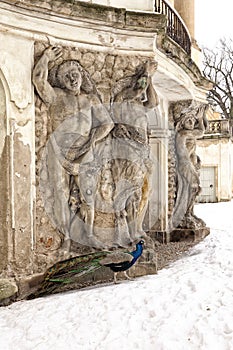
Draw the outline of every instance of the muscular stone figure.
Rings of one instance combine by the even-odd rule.
[[[41,187],[47,207],[46,209],[56,226],[65,235],[65,245],[69,247],[71,238],[91,246],[99,246],[99,242],[95,239],[93,231],[95,192],[95,182],[94,175],[99,171],[96,156],[97,146],[109,133],[113,127],[113,123],[107,111],[101,103],[97,95],[93,93],[88,93],[84,90],[83,83],[84,71],[78,61],[72,60],[64,61],[57,67],[54,86],[48,81],[48,66],[50,62],[55,62],[63,56],[62,49],[58,47],[48,47],[35,66],[33,73],[33,82],[38,93],[44,103],[48,106],[48,110],[52,132],[47,148],[47,154],[42,168]],[[83,223],[72,228],[72,224],[77,206],[70,196],[78,193],[79,197],[80,217]],[[49,181],[50,190],[45,189]],[[53,197],[50,201],[51,197],[51,192]]]

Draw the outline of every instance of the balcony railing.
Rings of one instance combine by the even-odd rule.
[[[172,8],[163,0],[155,0],[155,12],[166,15],[167,17],[167,35],[171,38],[183,48],[189,56],[191,53],[191,41],[188,33],[186,28],[178,16]]]
[[[230,133],[230,127],[229,120],[227,119],[223,119],[219,120],[214,120],[208,121],[208,127],[206,131],[205,130],[205,135],[214,135],[212,134],[219,135],[223,135],[221,136],[228,135],[229,137]]]

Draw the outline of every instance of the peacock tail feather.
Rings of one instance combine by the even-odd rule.
[[[99,263],[100,260],[108,254],[111,252],[103,251],[102,252],[98,252],[69,259],[59,262],[54,265],[50,268],[48,270],[45,277],[45,281],[50,281],[54,280],[58,278],[62,281],[62,278],[67,277],[70,275],[77,274],[82,274],[86,273],[91,272],[90,269],[93,270],[98,267],[102,267]]]
[[[42,283],[39,289],[33,294],[29,298],[33,298],[58,292],[62,290],[63,286],[67,286],[79,283],[81,278],[90,274],[102,268],[102,266],[100,263],[101,259],[105,258],[105,257],[112,252],[104,251],[100,251],[102,252],[97,252],[86,255],[76,257],[72,258],[59,262],[58,262],[48,269],[45,275],[44,281]]]
[[[88,254],[72,258],[58,262],[48,269],[44,277],[44,280],[37,291],[33,294],[29,296],[30,299],[41,296],[85,286],[92,284],[95,279],[100,277],[91,274],[104,267],[105,266],[110,268],[114,273],[128,270],[137,260],[142,254],[144,241],[141,241],[136,244],[136,250],[129,252],[125,252],[118,250],[112,252],[108,251],[102,251]],[[109,275],[104,272],[104,280]],[[90,275],[90,277],[85,277]]]

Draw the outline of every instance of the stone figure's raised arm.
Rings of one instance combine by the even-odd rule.
[[[159,103],[158,98],[158,96],[155,90],[152,82],[152,78],[157,69],[158,64],[157,63],[156,61],[149,61],[145,63],[145,69],[147,73],[148,77],[148,85],[146,93],[147,95],[147,100],[144,104],[145,107],[152,108],[156,107]]]
[[[208,108],[208,105],[206,104],[204,104],[200,106],[196,117],[198,121],[198,129],[199,129],[203,131],[205,131],[205,129],[206,129],[208,125],[208,121],[206,117],[206,112]]]
[[[194,136],[196,137],[200,137],[204,134],[206,127],[207,129],[208,122],[206,116],[206,110],[208,109],[208,105],[204,104],[200,106],[197,111],[196,118],[197,122],[195,126],[194,132]]]
[[[144,106],[148,108],[152,108],[156,107],[159,103],[158,98],[158,96],[153,86],[152,79],[150,76],[148,79],[148,85],[146,93],[147,93],[147,100],[148,101],[144,102]]]
[[[94,122],[92,126],[93,128],[91,134],[91,141],[94,145],[97,141],[99,141],[108,135],[113,128],[114,127],[114,123],[109,113],[102,103],[99,100],[96,96],[93,96],[92,101],[93,104],[92,109],[92,113],[94,118]]]
[[[54,100],[56,96],[53,87],[49,84],[48,79],[48,63],[56,60],[62,56],[62,49],[58,47],[51,46],[46,49],[43,53],[43,54],[35,66],[33,72],[33,83],[35,86],[38,93],[45,104],[50,105]]]

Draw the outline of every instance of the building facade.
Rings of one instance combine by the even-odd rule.
[[[5,0],[0,2],[0,35],[1,55],[0,59],[1,187],[2,200],[0,205],[1,223],[0,235],[2,280],[9,288],[3,299],[15,293],[22,297],[29,291],[37,276],[42,276],[48,267],[59,261],[98,249],[127,247],[143,236],[149,249],[153,253],[153,239],[158,232],[165,234],[168,242],[173,231],[190,229],[206,233],[205,224],[193,215],[193,204],[199,192],[199,160],[195,151],[196,139],[201,137],[206,127],[206,93],[212,86],[202,75],[198,67],[198,49],[194,40],[194,0],[181,1],[121,0],[78,1],[58,0],[27,0],[16,2]],[[149,253],[136,274],[153,273],[153,255]]]
[[[200,156],[202,164],[200,171],[200,178],[202,190],[198,197],[198,202],[215,202],[231,200],[233,187],[233,180],[232,176],[233,172],[233,160],[232,132],[229,121],[230,120],[222,119],[220,113],[214,112],[210,110],[208,114],[208,127],[203,137],[197,141],[197,154]]]

